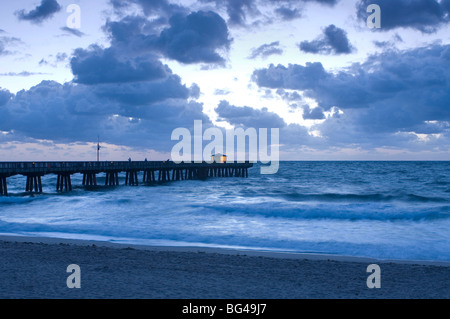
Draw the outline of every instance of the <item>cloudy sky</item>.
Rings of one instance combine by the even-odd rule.
[[[103,145],[101,155],[104,160],[149,159],[167,159],[176,141],[171,141],[171,132],[179,126],[193,130],[194,120],[202,120],[205,127],[213,126],[229,129],[236,127],[280,128],[280,159],[301,160],[450,160],[450,0],[111,0],[19,0],[1,2],[0,17],[0,161],[17,160],[95,160],[97,137]],[[367,6],[377,3],[381,9],[381,29],[367,27]]]

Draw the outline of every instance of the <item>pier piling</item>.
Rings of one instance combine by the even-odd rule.
[[[132,170],[134,171],[127,171],[126,174],[125,185],[136,186],[138,186],[138,178],[137,173],[139,172]]]
[[[56,188],[57,192],[70,191],[72,191],[71,174],[67,173],[60,173],[62,174],[57,174],[57,183]]]
[[[97,186],[97,184],[96,173],[88,172],[84,172],[83,175],[83,186]]]
[[[106,175],[105,182],[105,186],[117,186],[119,185],[118,172],[107,172]]]
[[[35,193],[41,193],[43,192],[42,185],[41,175],[29,174],[25,176],[27,177],[26,185],[26,192]]]
[[[0,196],[8,196],[7,182],[6,180],[7,176],[0,176]]]

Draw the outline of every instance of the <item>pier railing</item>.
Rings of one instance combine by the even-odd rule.
[[[97,171],[101,172],[110,171],[142,170],[149,169],[172,168],[189,168],[212,167],[251,167],[253,165],[247,161],[242,163],[237,162],[215,163],[201,162],[203,163],[187,162],[175,163],[171,161],[102,161],[98,162],[92,161],[94,162],[0,162],[0,174],[8,174],[15,175],[27,173],[40,173],[49,174],[63,172],[81,173],[85,171]]]

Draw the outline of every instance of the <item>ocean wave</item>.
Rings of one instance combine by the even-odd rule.
[[[263,203],[251,205],[233,204],[207,207],[209,210],[224,214],[230,215],[234,214],[252,216],[260,216],[266,218],[289,219],[314,220],[326,219],[330,220],[373,221],[427,221],[442,219],[450,219],[450,206],[439,206],[432,209],[428,208],[423,209],[413,208],[404,208],[392,206],[379,206],[378,209],[370,205],[326,205],[322,204],[318,205],[302,205],[298,206],[288,205],[284,203]]]
[[[24,205],[38,201],[44,201],[49,197],[44,195],[46,195],[47,194],[31,195],[28,193],[18,193],[20,194],[15,194],[7,196],[0,197],[0,206]]]
[[[313,201],[320,202],[389,202],[396,201],[424,203],[428,203],[432,202],[439,203],[450,203],[449,199],[440,197],[411,194],[400,194],[396,195],[390,194],[373,193],[369,194],[355,194],[347,193],[349,194],[336,193],[300,194],[295,192],[282,195],[287,200],[303,202]]]

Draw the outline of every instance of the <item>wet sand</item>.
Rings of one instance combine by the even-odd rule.
[[[167,247],[137,246],[78,240],[0,236],[0,298],[28,299],[32,298],[59,299],[73,298],[144,299],[333,299],[377,298],[386,299],[450,298],[450,263],[428,262],[383,261],[370,259],[341,256],[280,253],[187,247]],[[367,265],[376,263],[381,269],[381,288],[368,289],[367,284]],[[68,289],[66,281],[69,275],[66,268],[71,264],[78,264],[81,271],[80,278],[81,288]]]

